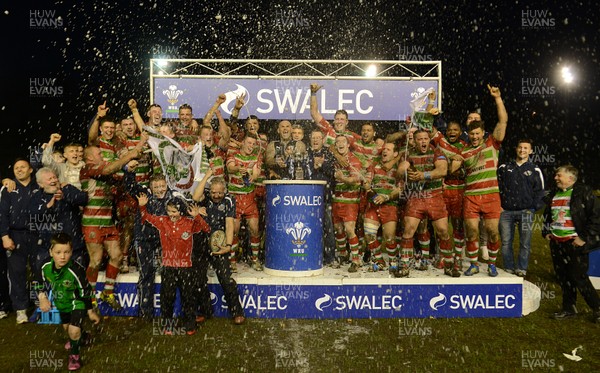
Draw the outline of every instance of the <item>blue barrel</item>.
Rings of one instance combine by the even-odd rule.
[[[265,254],[265,273],[276,276],[301,277],[321,275],[323,271],[323,220],[325,208],[324,193],[326,181],[314,180],[270,180],[264,182],[266,189],[266,231]]]

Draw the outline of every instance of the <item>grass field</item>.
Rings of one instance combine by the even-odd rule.
[[[561,293],[554,280],[547,243],[535,232],[527,279],[542,289],[542,304],[536,312],[518,319],[394,319],[304,320],[249,319],[244,326],[235,326],[227,319],[212,319],[203,325],[194,336],[179,335],[169,336],[159,335],[156,323],[129,318],[111,318],[92,328],[92,344],[82,349],[84,365],[82,372],[189,372],[196,371],[219,372],[504,372],[537,371],[600,372],[600,325],[591,322],[591,312],[581,298],[578,304],[579,318],[563,321],[550,320],[549,314],[560,309]],[[43,371],[66,371],[68,353],[62,347],[66,341],[62,328],[54,325],[16,324],[13,312],[8,319],[0,320],[0,372]],[[582,359],[577,362],[563,356],[579,346],[583,346],[576,352]]]

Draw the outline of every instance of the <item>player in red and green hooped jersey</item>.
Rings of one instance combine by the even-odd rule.
[[[132,118],[125,118],[121,120],[121,130],[125,136],[122,138],[123,148],[118,151],[119,155],[135,148],[141,140],[141,136]],[[149,155],[144,155],[137,159],[138,163],[135,169],[135,179],[138,184],[149,187],[149,181],[151,174]]]
[[[179,121],[175,123],[173,127],[175,134],[179,141],[190,144],[194,144],[198,141],[199,135],[200,127],[197,121],[193,118],[192,107],[188,104],[184,104],[179,107],[178,111],[178,115]]]
[[[203,156],[203,161],[202,168],[209,167],[212,171],[211,179],[215,177],[226,177],[225,166],[225,161],[227,157],[227,149],[231,134],[231,130],[227,125],[221,115],[219,107],[226,99],[225,95],[221,93],[213,105],[208,111],[203,120],[203,124],[200,130],[199,140],[202,144],[203,148],[203,153],[207,155],[210,153],[211,157]],[[214,132],[211,121],[215,114],[218,120],[218,132]],[[211,187],[208,179],[207,188]]]
[[[364,123],[361,128],[361,138],[355,142],[353,146],[351,146],[351,151],[360,158],[360,156],[364,157],[368,159],[372,162],[377,162],[381,157],[384,147],[385,143],[383,140],[375,138],[376,134],[374,125],[371,123]]]
[[[118,153],[123,149],[124,145],[122,141],[116,136],[116,123],[114,119],[108,116],[100,114],[102,106],[100,106],[98,110],[98,114],[89,130],[88,137],[88,145],[96,146],[100,149],[102,157],[105,162],[111,162],[116,160],[119,158]],[[113,177],[121,181],[124,175],[120,169]],[[108,110],[105,105],[105,112],[109,111]]]
[[[310,86],[311,93],[310,106],[311,116],[316,125],[322,130],[325,135],[325,146],[333,146],[337,137],[341,135],[347,137],[351,148],[356,141],[360,140],[361,136],[347,129],[348,121],[348,113],[344,110],[340,109],[335,112],[333,127],[328,121],[324,119],[323,115],[319,112],[316,94],[323,87],[313,82]]]
[[[264,160],[268,143],[268,137],[263,133],[259,133],[260,125],[259,118],[255,115],[249,115],[245,121],[244,125],[244,129],[237,129],[239,112],[245,103],[245,95],[236,98],[235,106],[232,111],[230,124],[234,125],[237,130],[235,136],[229,127],[219,118],[219,123],[224,123],[219,126],[219,133],[221,133],[221,128],[226,127],[230,130],[227,138],[229,139],[228,144],[227,154],[232,154],[238,152],[241,146],[241,142],[247,133],[251,133],[257,137],[257,145],[254,150],[256,154],[261,153]],[[258,201],[260,216],[260,226],[264,227],[264,199],[266,195],[266,190],[263,182],[267,177],[267,163],[263,162],[258,178],[255,180],[256,186],[256,197]],[[221,94],[216,103],[209,113],[214,110],[216,115],[219,116],[218,105],[219,102],[225,102],[225,95]],[[207,124],[205,116],[205,125]]]
[[[399,176],[403,177],[406,173],[407,181],[404,192],[407,197],[407,202],[404,219],[404,230],[401,243],[401,267],[395,275],[399,277],[405,277],[409,275],[409,260],[412,255],[414,242],[413,238],[421,220],[429,219],[434,227],[438,241],[438,246],[444,262],[444,273],[453,277],[458,277],[460,273],[453,263],[451,243],[448,231],[448,224],[447,213],[442,194],[442,181],[447,172],[448,163],[446,158],[440,150],[433,147],[430,143],[430,133],[424,130],[417,130],[414,134],[416,147],[410,151],[406,160],[402,161],[398,169]],[[421,265],[416,269],[427,270],[428,252],[424,251]]]
[[[362,136],[347,129],[349,120],[347,111],[342,109],[336,110],[334,116],[333,125],[326,120],[320,112],[317,97],[317,92],[323,87],[313,82],[310,86],[311,93],[310,102],[310,108],[311,116],[314,122],[324,135],[324,142],[325,146],[330,148],[331,152],[339,163],[344,166],[348,166],[343,155],[339,154],[336,150],[335,142],[338,136],[346,136],[352,153],[356,155],[363,164],[361,168],[366,170],[369,166],[369,161],[370,157],[366,154],[371,150],[370,145],[365,142],[365,146],[358,145],[358,152],[356,144],[362,140]],[[359,249],[363,247],[364,242],[362,226],[362,216],[366,207],[366,202],[361,203],[359,197],[359,212],[358,223],[354,230],[358,233]],[[381,141],[377,143],[380,148],[383,145]],[[375,136],[370,136],[372,142]],[[378,155],[382,152],[379,148]],[[373,131],[370,135],[375,135]]]
[[[443,196],[451,223],[453,228],[454,250],[454,255],[457,260],[461,259],[464,246],[463,200],[465,185],[465,173],[464,168],[460,167],[457,171],[446,176],[443,183]],[[468,144],[460,138],[462,131],[460,123],[451,120],[446,128],[446,137],[434,127],[432,134],[432,141],[443,154],[449,159],[456,155],[460,155],[462,150]]]
[[[147,115],[149,119],[147,124],[145,123],[139,112],[136,100],[131,98],[128,102],[128,106],[130,107],[132,114],[133,118],[140,133],[144,132],[143,131],[143,127],[146,125],[150,126],[158,132],[159,131],[159,127],[163,120],[163,114],[161,106],[155,103],[150,105],[147,110]],[[159,161],[156,157],[151,157],[150,164],[151,169],[153,175],[161,174],[163,173],[162,168]]]
[[[360,172],[362,165],[356,156],[351,153],[349,149],[349,145],[347,137],[340,135],[335,140],[335,149],[344,160],[344,166],[339,160],[334,164],[335,172],[334,171],[335,184],[332,202],[332,212],[336,243],[337,264],[341,265],[346,255],[346,245],[349,244],[351,253],[351,264],[348,270],[350,272],[357,272],[360,266],[359,241],[355,231],[359,207],[361,183],[364,178]]]
[[[211,157],[203,157],[202,169],[205,167],[212,169],[212,174],[211,179],[215,177],[225,177],[225,160],[227,156],[227,141],[224,141],[223,138],[214,133],[213,127],[208,127],[202,126],[200,132],[200,140],[203,146],[203,151],[205,150],[210,153]],[[210,179],[207,184],[210,185]],[[225,146],[223,147],[223,142]]]
[[[468,124],[469,146],[463,149],[460,157],[453,157],[451,172],[457,171],[463,163],[466,171],[466,186],[464,196],[463,213],[467,234],[467,257],[471,263],[464,275],[470,276],[480,272],[477,262],[479,247],[479,226],[480,216],[483,216],[483,223],[488,235],[489,262],[488,269],[488,274],[494,278],[498,274],[495,264],[496,257],[500,247],[499,220],[502,209],[500,199],[497,176],[498,156],[501,143],[504,139],[506,131],[508,116],[498,87],[493,87],[488,84],[490,94],[496,102],[498,121],[492,134],[484,141],[484,122],[476,120]]]
[[[134,221],[135,213],[138,209],[137,201],[126,192],[123,184],[119,183],[117,187],[116,197],[117,215],[123,259],[121,272],[128,273],[129,260],[128,259],[128,254],[134,234]],[[118,135],[123,146],[118,150],[117,155],[121,155],[135,148],[141,140],[141,135],[132,117],[122,119],[120,123],[121,131]],[[137,158],[137,165],[134,170],[136,182],[144,186],[148,187],[151,174],[150,157],[147,153]],[[121,172],[116,173],[120,179]],[[109,159],[104,160],[109,162]]]
[[[227,125],[223,119],[219,110],[219,106],[225,102],[225,95],[221,94],[217,99],[213,105],[208,111],[204,117],[200,131],[200,135],[199,140],[202,144],[202,149],[203,155],[201,169],[204,173],[205,168],[209,168],[213,171],[211,179],[218,176],[225,177],[225,161],[227,158],[227,148],[231,134],[231,129]],[[215,114],[219,123],[218,132],[214,132],[211,121]],[[210,179],[207,184],[207,188],[210,187]]]
[[[127,136],[122,129],[124,121],[128,132],[135,134],[135,124],[132,119],[124,119],[120,124],[121,129],[116,132],[116,124],[115,120],[106,115],[109,110],[105,103],[99,106],[97,114],[89,130],[88,137],[88,144],[97,146],[100,149],[102,157],[105,162],[111,162],[119,158],[119,153],[125,152],[126,140]],[[133,223],[132,214],[128,211],[137,208],[136,202],[132,200],[124,190],[122,183],[114,183],[111,193],[116,196],[115,201],[120,234],[121,248],[123,255],[123,262],[119,266],[123,272],[128,271],[128,251],[133,235]],[[113,175],[113,179],[121,181],[124,175],[120,170]],[[116,136],[118,131],[122,139]]]
[[[226,165],[229,175],[229,179],[228,188],[231,195],[235,197],[236,203],[236,214],[234,230],[234,237],[230,259],[233,272],[237,271],[235,254],[238,246],[238,236],[242,218],[246,219],[250,235],[250,243],[252,254],[252,268],[258,271],[262,271],[263,267],[258,258],[260,246],[259,217],[258,205],[255,196],[255,190],[256,186],[255,181],[259,176],[263,161],[261,153],[256,154],[254,151],[258,140],[255,135],[248,133],[243,141],[239,152],[228,156]]]
[[[401,130],[391,134],[386,137],[386,142],[392,142],[396,144],[399,150],[401,159],[405,159],[408,153],[416,146],[414,138],[414,134],[418,129],[417,125],[411,126],[410,115],[407,119],[406,124],[409,128],[406,130]],[[421,252],[429,253],[430,245],[430,235],[428,229],[428,223],[427,219],[423,219],[420,224],[415,234],[417,238]],[[406,200],[401,193],[400,200],[399,218],[402,223]],[[403,228],[402,224],[398,224],[396,235],[397,244],[400,245],[402,238],[402,232]],[[405,176],[400,177],[400,184],[404,189]],[[394,268],[389,269],[393,272]],[[428,109],[434,107],[431,105]]]
[[[350,149],[355,156],[360,160],[363,166],[362,170],[368,170],[372,165],[380,160],[383,149],[384,141],[381,139],[375,139],[375,126],[371,123],[364,123],[361,127],[361,138],[353,143]],[[364,220],[364,215],[368,205],[366,191],[364,185],[361,194],[361,199],[359,205],[359,215],[357,225],[357,236],[358,234],[361,249],[366,247],[365,243]],[[366,176],[363,171],[363,176]]]
[[[368,202],[364,219],[364,229],[368,247],[374,258],[378,270],[384,270],[387,266],[381,250],[381,244],[377,239],[377,232],[382,225],[382,234],[390,267],[397,266],[397,245],[395,236],[398,219],[398,197],[401,191],[398,186],[397,169],[399,157],[397,148],[394,143],[385,143],[380,160],[371,165],[369,172],[372,177],[371,182],[366,184]]]
[[[100,148],[103,159],[108,162],[112,161],[118,158],[117,151],[123,146],[117,137],[115,139],[116,129],[116,120],[106,115],[110,109],[107,105],[105,100],[103,104],[98,106],[96,115],[88,131],[88,145],[95,146]]]
[[[255,115],[248,115],[244,122],[243,129],[239,128],[238,119],[241,110],[245,103],[245,95],[242,95],[236,98],[236,102],[231,114],[229,125],[231,128],[228,145],[227,154],[229,155],[240,151],[241,143],[247,134],[253,134],[257,139],[257,143],[254,149],[255,155],[259,156],[265,161],[260,164],[259,174],[255,181],[255,197],[259,211],[259,231],[264,231],[265,227],[265,205],[266,189],[263,182],[267,179],[268,171],[267,157],[268,139],[267,135],[263,133],[259,133],[260,127],[260,119]],[[259,245],[259,250],[265,245],[262,239]],[[222,95],[224,99],[226,95]]]
[[[256,116],[252,115],[247,118],[245,125],[245,133],[254,135],[257,139],[256,145],[254,148],[254,155],[259,156],[264,160],[268,144],[267,135],[258,133],[260,126],[259,120]],[[263,181],[267,179],[266,175],[267,173],[266,162],[261,162],[261,167],[259,170],[259,177],[255,180],[256,188],[256,196],[259,206],[260,211],[264,213],[264,201],[266,194],[266,190]],[[236,151],[233,147],[229,147],[229,151]]]
[[[148,139],[147,135],[143,135],[141,140],[135,148],[124,154],[121,158],[111,162],[107,162],[103,160],[100,148],[96,146],[88,146],[84,152],[85,165],[79,173],[83,191],[88,193],[88,202],[83,211],[82,227],[90,259],[90,263],[86,272],[88,279],[94,288],[97,280],[99,267],[101,262],[104,249],[106,249],[110,259],[106,271],[105,287],[101,295],[101,299],[107,302],[114,308],[121,308],[113,294],[114,286],[122,258],[122,253],[119,247],[119,235],[112,217],[112,210],[115,196],[112,192],[112,175],[132,160],[142,154],[144,145]]]

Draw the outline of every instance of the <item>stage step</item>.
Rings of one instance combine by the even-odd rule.
[[[354,318],[423,318],[427,317],[458,318],[520,317],[538,309],[541,291],[535,285],[499,269],[498,277],[487,276],[487,266],[482,264],[478,275],[453,278],[444,275],[442,270],[432,269],[425,271],[411,270],[408,278],[394,278],[387,272],[368,272],[365,266],[355,273],[347,273],[347,266],[337,269],[325,267],[321,276],[307,277],[277,277],[253,270],[245,264],[238,264],[239,273],[233,275],[238,284],[241,301],[247,317],[268,318],[294,318],[317,319]],[[124,308],[116,313],[101,301],[99,305],[103,315],[126,316],[136,316],[138,303],[136,291],[137,273],[128,273],[118,277],[117,296]],[[229,317],[218,278],[209,270],[209,288],[215,316]],[[156,277],[154,305],[157,316],[160,308],[160,276]],[[104,277],[102,272],[98,280],[98,293],[103,287]]]

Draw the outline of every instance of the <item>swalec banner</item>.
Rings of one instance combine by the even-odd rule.
[[[235,99],[244,93],[246,104],[240,116],[244,117],[252,113],[261,119],[282,120],[310,120],[310,83],[316,83],[324,87],[317,93],[319,110],[326,119],[332,119],[336,110],[344,109],[348,112],[350,120],[370,120],[393,121],[404,120],[406,116],[412,115],[411,101],[422,96],[429,88],[438,91],[437,80],[421,80],[417,81],[399,80],[376,80],[350,79],[328,80],[288,78],[272,79],[237,79],[232,77],[227,79],[193,78],[156,78],[154,82],[153,102],[161,105],[166,118],[176,118],[179,106],[186,103],[192,106],[196,113],[205,114],[220,94],[226,94],[226,102],[221,105],[220,109],[229,115],[235,104]]]

